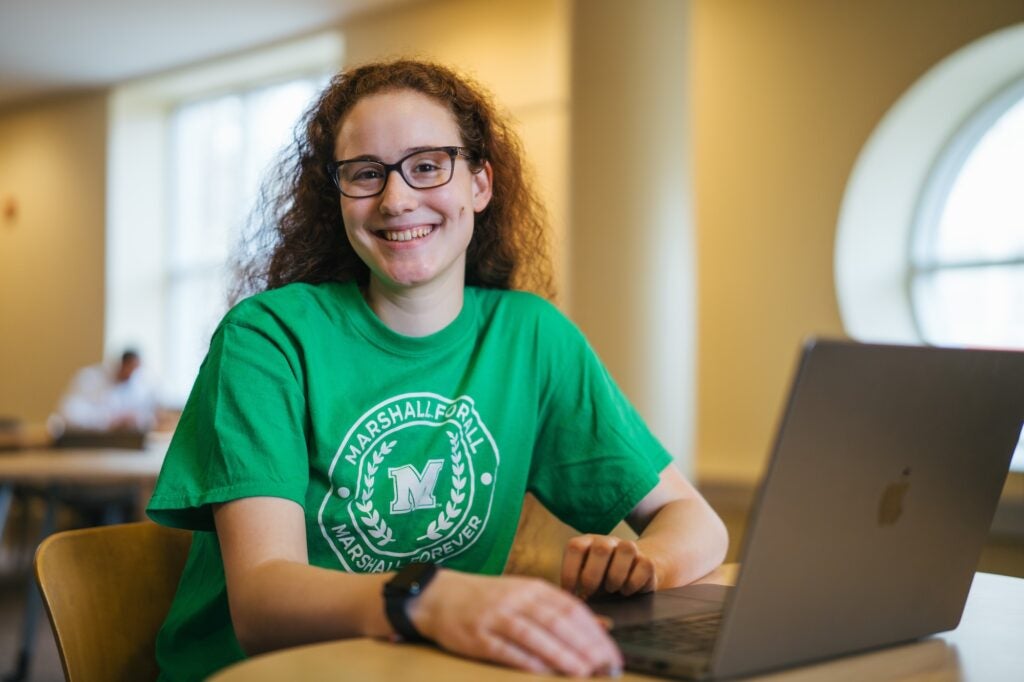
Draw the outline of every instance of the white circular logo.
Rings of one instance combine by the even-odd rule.
[[[468,395],[452,399],[430,393],[409,393],[390,398],[367,411],[346,434],[330,466],[330,488],[323,501],[318,518],[321,531],[346,571],[377,572],[394,570],[411,561],[440,562],[469,548],[487,525],[500,461],[497,446]]]

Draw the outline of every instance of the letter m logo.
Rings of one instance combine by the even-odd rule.
[[[428,461],[422,473],[418,471],[411,465],[407,464],[400,467],[389,468],[388,474],[394,483],[394,498],[390,507],[391,514],[401,514],[423,509],[432,509],[438,506],[433,493],[437,480],[444,463],[444,459],[433,459]]]

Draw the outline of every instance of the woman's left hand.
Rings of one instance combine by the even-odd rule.
[[[601,591],[626,595],[656,590],[659,581],[656,563],[638,542],[607,535],[588,534],[572,538],[567,544],[562,563],[561,582],[563,588],[586,599]]]
[[[699,493],[674,466],[668,465],[661,472],[658,483],[632,510],[626,520],[639,537],[636,541],[605,535],[591,534],[574,537],[568,542],[563,559],[561,581],[563,588],[586,599],[601,591],[628,595],[687,584],[707,574],[722,562],[728,545],[728,537],[724,524]]]

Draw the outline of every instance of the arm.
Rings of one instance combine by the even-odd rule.
[[[627,522],[640,536],[635,542],[615,537],[590,534],[574,538],[567,544],[562,567],[562,585],[567,590],[589,596],[601,590],[611,593],[631,594],[687,584],[707,574],[723,561],[728,544],[728,537],[724,524],[699,493],[674,466],[670,465],[661,472],[659,482],[628,515]]]
[[[357,636],[388,637],[395,635],[384,613],[382,586],[394,574],[352,574],[308,565],[303,509],[296,503],[278,498],[243,498],[215,507],[214,517],[224,563],[232,622],[241,646],[250,654],[314,641]],[[408,613],[417,630],[451,652],[536,672],[554,672],[583,676],[621,670],[621,655],[589,610],[577,599],[538,579],[478,576],[442,569],[421,596],[413,601]]]
[[[215,506],[214,518],[224,564],[231,617],[237,638],[245,651],[252,654],[303,643],[364,635],[380,637],[388,636],[391,631],[384,614],[380,592],[390,574],[351,574],[313,567],[308,564],[304,515],[301,507],[294,502],[279,498],[255,497],[242,499]]]

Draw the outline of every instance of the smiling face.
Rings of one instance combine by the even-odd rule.
[[[474,214],[486,208],[491,195],[490,169],[488,165],[474,174],[465,158],[458,157],[454,162],[454,174],[450,182],[442,186],[424,190],[413,189],[394,171],[390,173],[384,191],[377,196],[365,198],[340,197],[340,206],[347,236],[357,254],[371,270],[370,287],[381,286],[394,291],[442,284],[460,292],[464,284],[466,250],[473,233]],[[394,163],[417,149],[447,146],[462,146],[463,142],[454,118],[446,108],[433,99],[410,89],[369,95],[358,101],[342,121],[335,144],[335,159],[365,158],[386,163]]]

